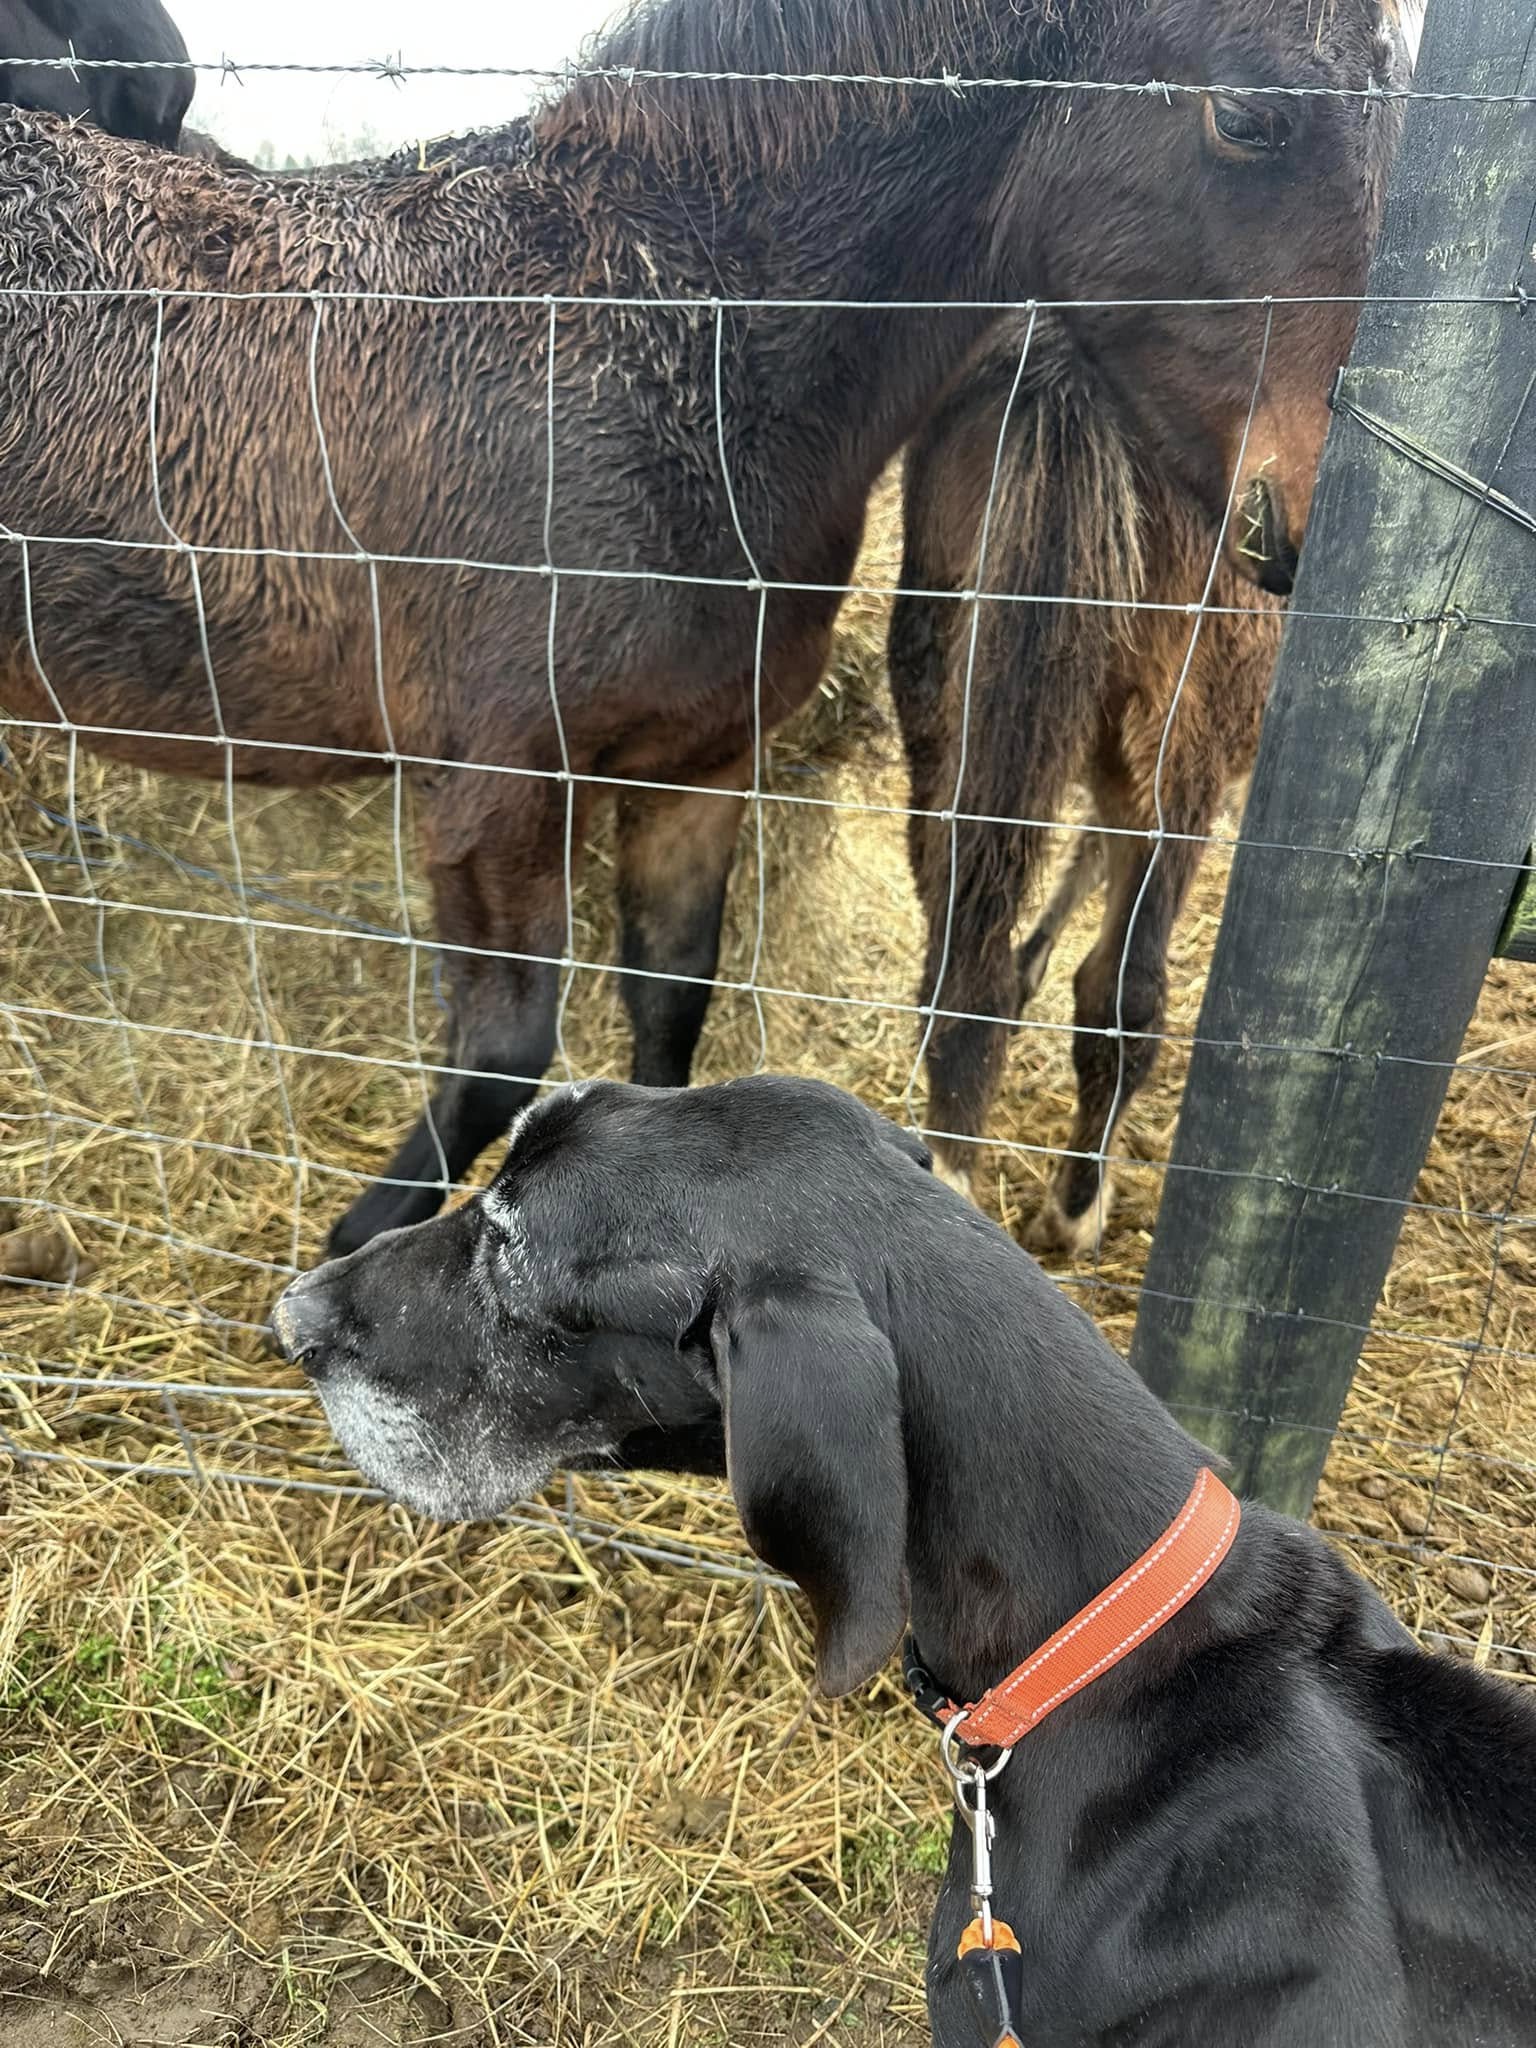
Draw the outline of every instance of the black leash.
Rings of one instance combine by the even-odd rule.
[[[902,1656],[904,1679],[919,1710],[942,1731],[941,1754],[953,1786],[956,1806],[972,1837],[971,1895],[973,1914],[958,1943],[957,1961],[984,2048],[1025,2048],[1015,2020],[1023,1995],[1022,1954],[1012,1927],[992,1914],[991,1852],[996,1839],[996,1822],[989,1805],[987,1787],[1005,1766],[1011,1751],[974,1751],[963,1757],[957,1755],[953,1725],[961,1718],[952,1700],[925,1667],[913,1636],[904,1639]],[[991,1755],[993,1762],[982,1763],[982,1754]]]

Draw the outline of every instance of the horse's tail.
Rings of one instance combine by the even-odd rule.
[[[928,809],[956,808],[982,822],[957,828],[954,860],[948,830],[912,834],[919,889],[930,911],[941,900],[952,929],[951,955],[978,953],[1005,941],[1067,787],[1092,744],[1116,646],[1131,638],[1146,580],[1136,463],[1104,394],[1063,328],[1041,315],[1021,374],[1023,326],[1004,326],[970,365],[910,452],[906,477],[906,549],[902,590],[987,592],[975,604],[943,596],[901,598],[891,624],[891,678],[913,769],[914,801]]]

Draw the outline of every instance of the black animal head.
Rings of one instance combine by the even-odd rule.
[[[75,118],[85,117],[108,133],[175,150],[196,83],[185,42],[159,0],[0,0],[0,101]],[[92,69],[95,63],[145,65],[146,69]],[[86,60],[81,66],[69,61],[43,64],[39,59]]]
[[[928,1153],[910,1135],[821,1083],[764,1078],[675,1093],[606,1083],[578,1085],[550,1096],[518,1120],[504,1165],[484,1195],[435,1222],[391,1233],[293,1283],[274,1308],[273,1331],[284,1354],[310,1371],[337,1437],[363,1472],[410,1507],[443,1520],[490,1516],[541,1487],[557,1467],[603,1461],[728,1473],[748,1539],[760,1556],[803,1586],[816,1616],[818,1677],[827,1693],[850,1691],[888,1656],[905,1619],[906,1484],[897,1360],[880,1319],[887,1257],[910,1240],[914,1211],[930,1200],[965,1207],[927,1175]]]
[[[1319,8],[1305,0],[1171,0],[1152,8],[1082,10],[1103,28],[1102,77],[1172,81],[1167,91],[1075,95],[1062,117],[1029,126],[995,215],[1000,249],[1025,254],[1016,281],[1041,274],[1077,345],[1119,395],[1149,458],[1225,526],[1225,552],[1236,569],[1274,596],[1290,593],[1329,420],[1329,391],[1350,353],[1417,44],[1418,0],[1344,0]]]

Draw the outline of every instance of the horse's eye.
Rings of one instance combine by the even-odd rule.
[[[1218,147],[1228,154],[1239,152],[1249,155],[1270,154],[1282,149],[1289,138],[1291,123],[1284,113],[1271,105],[1246,102],[1230,95],[1212,94],[1206,102],[1206,117],[1209,130]]]

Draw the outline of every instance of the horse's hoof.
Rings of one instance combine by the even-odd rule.
[[[326,1262],[345,1258],[387,1232],[425,1222],[437,1214],[446,1196],[442,1184],[403,1185],[393,1182],[373,1184],[336,1222],[328,1234],[324,1256]]]
[[[935,1152],[933,1159],[933,1172],[938,1179],[971,1202],[975,1203],[974,1180],[974,1170],[971,1162],[957,1163],[944,1157],[941,1153]]]
[[[360,1226],[349,1211],[340,1218],[327,1234],[321,1261],[327,1263],[348,1257],[363,1246],[375,1232],[364,1223]]]
[[[1096,1196],[1077,1216],[1069,1215],[1054,1192],[1049,1195],[1025,1232],[1024,1241],[1026,1248],[1037,1253],[1065,1254],[1074,1259],[1090,1257],[1098,1251],[1114,1199],[1114,1183],[1106,1176]]]

